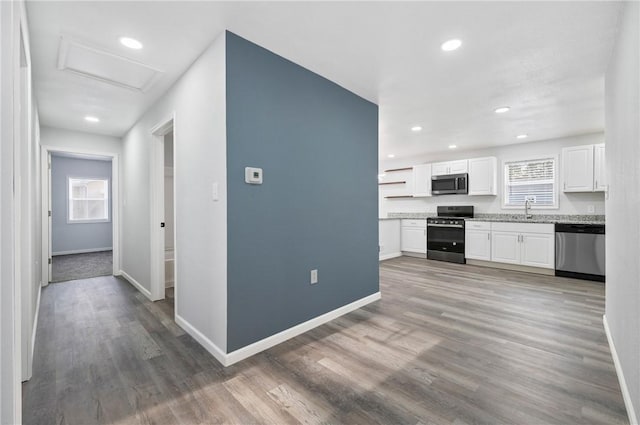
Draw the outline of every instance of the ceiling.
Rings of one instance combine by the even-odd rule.
[[[465,150],[602,131],[604,127],[604,74],[613,46],[621,3],[617,2],[169,2],[85,2],[27,1],[34,81],[42,124],[121,137],[225,28],[301,65],[380,105],[380,154],[399,157],[443,151],[452,143]],[[57,69],[57,61],[61,35],[164,72],[147,92],[134,91]],[[145,45],[142,50],[131,50],[117,43],[120,36],[135,37]],[[462,48],[452,52],[442,52],[440,44],[453,37],[463,40]],[[504,114],[494,114],[494,109],[507,104],[512,109]],[[98,116],[102,121],[94,124],[83,121],[86,115]],[[424,127],[421,132],[411,132],[412,125]],[[515,139],[521,133],[530,135],[526,140]]]

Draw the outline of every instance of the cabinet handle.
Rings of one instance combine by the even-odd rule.
[[[566,181],[564,184],[564,190],[566,190]]]
[[[423,231],[424,235],[425,237],[426,235],[426,229]]]
[[[488,240],[490,240],[490,233],[487,233]]]
[[[598,182],[596,178],[595,183],[595,187],[597,190],[598,186]]]

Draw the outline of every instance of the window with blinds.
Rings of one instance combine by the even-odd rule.
[[[109,221],[109,179],[72,178],[68,177],[68,223],[87,223],[104,222]]]
[[[553,208],[557,207],[556,184],[556,158],[544,158],[542,159],[508,162],[504,166],[504,206],[520,207],[524,205],[526,199],[530,199],[532,207],[542,207]]]

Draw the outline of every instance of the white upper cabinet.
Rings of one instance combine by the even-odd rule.
[[[468,160],[456,160],[458,161],[453,161],[449,162],[450,172],[450,174],[458,174],[467,173],[468,171]]]
[[[562,149],[563,179],[563,192],[590,192],[594,190],[594,149],[593,145],[588,145],[584,146],[575,146]]]
[[[468,159],[469,187],[468,195],[497,195],[497,159],[494,157],[488,157],[484,158]]]
[[[432,175],[435,176],[454,174],[460,174],[468,172],[468,160],[456,160],[458,161],[453,161],[436,163],[432,164]]]
[[[432,164],[421,164],[413,167],[413,197],[427,197],[431,196],[431,188]]]
[[[432,176],[436,176],[449,174],[448,169],[449,171],[449,163],[447,162],[444,162],[440,163],[436,163],[432,164]]]
[[[605,159],[605,144],[598,144],[594,146],[594,191],[605,191],[606,189]]]
[[[593,191],[594,176],[593,157],[593,145],[588,145],[584,146],[579,146],[563,148],[562,152],[563,176],[563,192],[582,192]]]

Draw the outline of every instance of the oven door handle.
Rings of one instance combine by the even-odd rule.
[[[452,228],[464,228],[464,225],[460,225],[442,224],[429,224],[428,222],[427,226],[429,227],[433,227]]]

